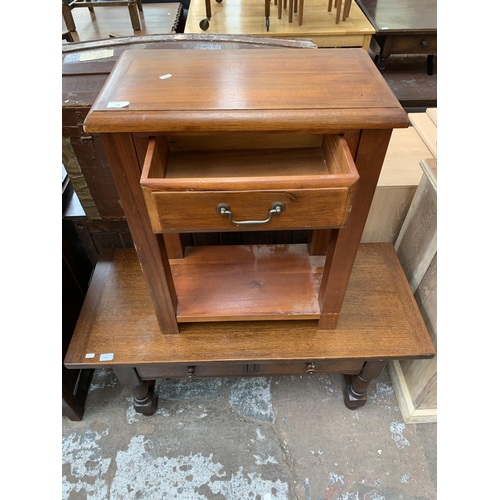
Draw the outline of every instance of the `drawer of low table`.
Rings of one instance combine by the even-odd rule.
[[[153,230],[157,233],[169,232],[220,231],[255,230],[260,228],[271,230],[346,227],[359,175],[345,140],[341,135],[317,136],[310,144],[302,147],[303,139],[297,137],[296,144],[289,147],[238,148],[231,142],[231,149],[203,150],[173,150],[167,137],[158,137],[150,139],[141,179],[141,183]]]
[[[341,361],[337,360],[310,360],[306,361],[278,361],[258,363],[244,363],[218,362],[195,364],[174,364],[151,366],[137,366],[137,373],[144,379],[177,378],[230,377],[298,375],[337,373],[348,374],[356,374],[361,371],[364,361],[358,360]]]
[[[390,53],[395,54],[437,54],[437,34],[421,34],[419,35],[387,35],[387,38],[390,38]]]

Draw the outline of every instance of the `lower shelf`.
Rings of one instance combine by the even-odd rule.
[[[317,298],[325,260],[324,256],[309,256],[306,244],[298,245],[264,245],[187,247],[184,259],[171,260],[172,272],[178,299],[177,322],[247,321],[252,320],[317,319],[321,316]]]
[[[151,375],[168,374],[175,375],[182,366],[212,364],[211,376],[217,376],[219,366],[223,377],[229,364],[261,364],[270,373],[284,374],[280,367],[286,366],[285,372],[294,373],[309,362],[349,361],[348,369],[358,365],[352,361],[428,358],[435,356],[435,351],[392,244],[361,244],[359,249],[337,328],[333,331],[318,331],[316,320],[291,321],[239,321],[206,323],[190,322],[180,324],[180,334],[161,334],[136,253],[133,249],[118,249],[102,257],[97,266],[65,359],[67,368],[134,367],[142,373]],[[347,367],[334,364],[327,369],[344,371]],[[296,363],[301,367],[293,368],[288,362]]]

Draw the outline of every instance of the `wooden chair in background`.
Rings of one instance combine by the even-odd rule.
[[[105,0],[97,2],[90,0],[83,1],[81,0],[75,0],[68,4],[66,0],[62,0],[62,14],[66,24],[67,29],[70,31],[76,31],[76,27],[71,10],[74,8],[88,8],[90,12],[94,12],[94,7],[103,7],[128,6],[131,22],[134,30],[140,30],[141,28],[138,11],[143,12],[142,4],[142,0]]]
[[[329,0],[328,5],[328,12],[332,12],[332,7],[335,7],[336,11],[336,16],[335,20],[336,24],[339,24],[341,15],[344,22],[349,16],[352,0]],[[298,14],[298,24],[302,26],[303,20],[304,0],[290,0],[290,7],[288,13],[288,22],[291,23],[293,19],[293,13]],[[274,0],[274,4],[278,6],[278,19],[282,19],[282,13],[283,9],[287,9],[287,0]],[[341,11],[343,6],[343,12]]]

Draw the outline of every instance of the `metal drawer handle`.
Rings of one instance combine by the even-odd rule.
[[[316,367],[314,363],[308,363],[306,370],[306,373],[310,375],[314,375],[316,372]]]
[[[274,202],[271,206],[269,213],[269,217],[264,220],[256,220],[236,221],[233,219],[231,210],[229,205],[222,203],[216,206],[216,211],[217,213],[224,216],[228,216],[229,220],[232,224],[239,225],[259,225],[264,224],[270,221],[274,214],[279,214],[285,210],[285,205],[280,202]]]

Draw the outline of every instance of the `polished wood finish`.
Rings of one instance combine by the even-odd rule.
[[[334,50],[319,50],[305,54],[300,51],[281,49],[264,51],[256,58],[253,50],[234,51],[148,51],[123,53],[85,122],[84,129],[90,133],[132,132],[193,134],[197,133],[248,132],[294,132],[322,134],[362,128],[377,129],[389,129],[408,126],[407,117],[366,52],[358,49]],[[131,104],[121,109],[109,109],[107,103],[126,101]],[[295,82],[288,93],[282,91],[291,81]],[[167,73],[174,76],[163,80],[159,77]],[[313,87],[309,81],[313,76],[316,81]]]
[[[359,249],[338,327],[334,333],[316,330],[316,321],[263,321],[180,324],[181,333],[177,335],[163,335],[156,320],[146,283],[135,252],[130,249],[119,249],[102,257],[96,268],[81,315],[65,360],[68,368],[89,368],[110,367],[115,369],[120,381],[135,391],[138,407],[141,400],[147,400],[145,411],[149,411],[154,397],[149,384],[147,392],[144,380],[166,377],[180,378],[224,376],[246,376],[321,373],[342,373],[354,376],[347,382],[355,391],[346,402],[351,408],[364,405],[368,382],[374,378],[384,362],[391,359],[430,358],[436,354],[392,244],[362,244]],[[102,354],[108,354],[107,360],[100,360]]]
[[[170,262],[179,302],[177,310],[177,321],[182,322],[255,320],[281,320],[285,317],[292,320],[311,319],[318,319],[320,315],[317,298],[323,267],[324,257],[319,256],[313,257],[308,254],[306,245],[255,245],[251,246],[219,246],[187,247],[185,258]]]
[[[361,47],[368,51],[370,44],[371,37],[375,30],[355,2],[352,2],[348,19],[336,24],[336,12],[327,12],[327,0],[308,0],[304,2],[296,2],[296,9],[293,0],[289,3],[293,6],[287,10],[287,1],[270,5],[270,15],[269,30],[267,30],[264,5],[258,2],[246,2],[242,0],[228,2],[216,3],[212,5],[212,13],[206,33],[241,34],[276,37],[310,39],[320,47]],[[199,22],[206,17],[205,0],[191,0],[184,33],[203,33]]]
[[[332,231],[319,296],[320,316],[319,329],[335,330],[355,256],[392,129],[407,126],[407,118],[366,53],[360,49],[310,51],[306,59],[299,51],[278,49],[261,52],[256,59],[250,51],[173,51],[125,52],[95,102],[84,124],[86,132],[103,133],[117,184],[147,280],[151,280],[152,298],[162,319],[164,333],[172,333],[176,320],[176,301],[166,252],[159,250],[159,241],[151,231],[229,230],[226,219],[214,211],[218,203],[236,205],[238,217],[262,220],[262,211],[282,196],[290,208],[274,217],[269,229],[344,227],[349,213],[349,221],[345,229]],[[266,148],[264,153],[239,149],[202,155],[191,151],[179,153],[178,166],[166,139],[159,136],[225,135],[233,144],[235,135],[249,133],[271,136],[294,133],[299,136],[321,135],[322,147],[312,150],[327,167],[319,171],[306,148],[284,156],[295,159],[291,170],[285,169],[286,175],[274,175],[280,166],[282,152]],[[146,157],[142,183],[153,196],[138,197],[140,165],[132,149],[134,133],[159,135],[151,144]],[[361,177],[357,186],[356,202],[352,204],[352,189],[357,176],[356,167]],[[208,164],[206,176],[200,179],[196,163]],[[257,165],[262,162],[274,174],[265,177]],[[291,79],[295,83],[289,96],[281,91]],[[109,102],[127,102],[123,108],[108,108]],[[173,302],[166,305],[161,293],[170,293]],[[168,68],[169,78],[163,79],[163,67]],[[238,306],[235,300],[234,317],[239,318]],[[311,89],[310,80],[316,81],[318,86]],[[168,177],[170,163],[174,174]],[[303,152],[307,161],[300,164]],[[205,158],[216,157],[212,164]],[[224,191],[223,199],[216,191]]]
[[[356,186],[359,176],[345,139],[337,135],[325,135],[322,139],[322,146],[317,148],[247,149],[229,149],[210,154],[205,150],[170,152],[166,138],[151,139],[141,178],[152,226],[155,232],[174,231],[218,231],[255,230],[255,226],[236,225],[216,212],[215,208],[222,202],[230,206],[236,220],[265,220],[273,202],[283,202],[285,210],[271,219],[265,226],[268,230],[334,227],[344,227],[348,219]]]
[[[181,333],[177,335],[162,335],[156,319],[144,277],[135,252],[131,249],[116,249],[113,255],[104,256],[95,271],[90,290],[65,361],[66,366],[76,368],[114,367],[123,365],[144,366],[177,363],[188,365],[215,362],[258,363],[278,361],[366,360],[432,357],[435,352],[392,244],[361,244],[359,250],[339,324],[335,332],[317,331],[316,321],[189,323],[180,325]],[[112,361],[99,361],[102,353],[113,353]],[[95,353],[94,358],[86,358],[87,353]]]

